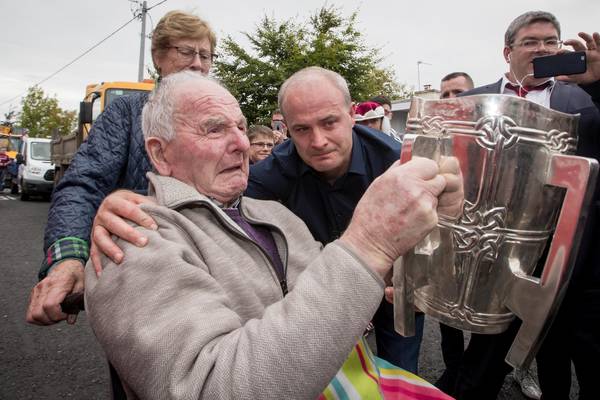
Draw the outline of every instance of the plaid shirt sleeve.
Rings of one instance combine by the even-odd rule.
[[[45,278],[53,267],[55,265],[59,262],[68,259],[76,259],[81,260],[84,265],[89,257],[89,247],[88,242],[76,237],[68,237],[57,240],[48,249],[42,264],[38,275],[39,281]]]

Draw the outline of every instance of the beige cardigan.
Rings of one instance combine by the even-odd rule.
[[[144,206],[144,210],[154,217],[159,227],[157,231],[141,229],[149,238],[149,244],[142,249],[121,241],[126,257],[120,266],[104,260],[105,269],[98,280],[89,262],[86,268],[86,307],[93,330],[120,376],[130,399],[315,399],[338,371],[382,300],[384,282],[338,241],[323,247],[315,241],[302,221],[279,203],[243,198],[239,208],[248,221],[271,225],[274,239],[287,270],[289,293],[284,299],[273,267],[257,246],[226,214],[193,188],[172,178],[150,174],[150,190],[159,205]]]

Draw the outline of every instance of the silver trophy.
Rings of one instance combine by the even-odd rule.
[[[405,336],[414,335],[414,311],[416,307],[444,324],[475,333],[492,334],[503,332],[517,315],[523,322],[506,359],[513,366],[528,366],[535,355],[565,293],[575,258],[585,216],[599,167],[595,160],[570,155],[576,150],[578,116],[557,112],[521,98],[502,95],[479,95],[453,99],[437,100],[413,99],[409,113],[401,157],[403,163],[416,156],[440,161],[444,157],[457,157],[464,183],[464,205],[459,216],[439,216],[437,227],[411,251],[395,263],[393,279],[396,331]],[[546,253],[545,264],[538,267],[539,278],[532,275]]]

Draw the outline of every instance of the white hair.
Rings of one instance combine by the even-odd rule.
[[[194,82],[213,82],[221,86],[220,82],[197,72],[193,72],[189,70],[185,70],[171,74],[161,79],[150,96],[143,109],[142,116],[142,129],[144,138],[155,137],[162,138],[168,142],[174,139],[176,134],[173,122],[173,117],[179,88],[188,86]]]

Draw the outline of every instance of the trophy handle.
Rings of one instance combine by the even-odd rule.
[[[408,286],[405,268],[403,266],[403,259],[401,257],[393,263],[393,274],[392,279],[394,290],[394,328],[396,332],[403,336],[414,336],[415,332],[415,323],[413,293],[414,288]],[[401,164],[408,162],[412,157],[412,153],[413,145],[416,135],[410,134],[405,134],[402,145],[400,157]]]
[[[537,278],[523,274],[515,274],[516,280],[509,290],[505,305],[522,320],[522,324],[506,357],[506,362],[514,367],[528,366],[537,352],[555,317],[566,291],[576,257],[589,205],[594,191],[598,169],[598,162],[594,159],[558,154],[552,156],[550,169],[546,184],[566,188],[566,193],[541,277]]]

